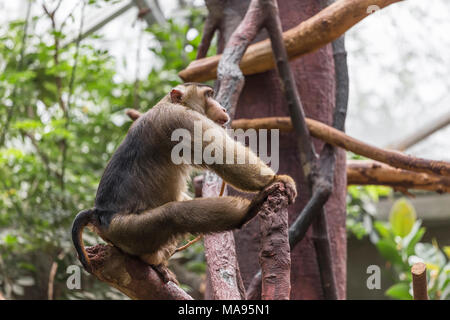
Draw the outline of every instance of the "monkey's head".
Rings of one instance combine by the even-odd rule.
[[[214,90],[210,86],[197,83],[186,83],[176,86],[170,93],[170,99],[172,103],[180,104],[204,115],[208,117],[208,118],[222,126],[226,124],[230,119],[225,109],[213,98]]]

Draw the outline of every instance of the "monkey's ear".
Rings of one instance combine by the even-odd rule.
[[[179,90],[177,89],[172,89],[170,93],[170,95],[172,103],[177,103],[181,102],[183,93]]]

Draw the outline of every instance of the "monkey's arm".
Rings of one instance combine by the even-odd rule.
[[[222,148],[223,152],[218,154],[221,157],[215,157],[216,160],[210,164],[205,164],[207,168],[213,171],[223,178],[228,183],[241,190],[249,192],[260,192],[274,182],[281,182],[292,190],[295,198],[295,183],[289,176],[281,175],[276,175],[273,170],[262,161],[251,149],[236,141],[223,129],[207,120],[203,125],[205,129],[203,144],[203,149],[208,148],[218,150]],[[211,130],[213,134],[206,134],[206,130]],[[214,139],[208,139],[213,135]]]
[[[207,165],[208,169],[212,170],[224,179],[228,183],[241,190],[249,192],[257,192],[262,190],[271,183],[275,181],[275,174],[272,169],[265,164],[254,152],[240,143],[235,141],[225,133],[223,139],[226,145],[223,156],[222,161]],[[234,151],[230,161],[226,154],[230,150]]]
[[[276,175],[271,168],[266,165],[255,153],[245,146],[231,138],[225,130],[206,117],[196,112],[181,108],[172,108],[171,113],[170,120],[164,123],[166,133],[170,133],[180,128],[187,129],[192,137],[191,144],[191,163],[195,164],[194,157],[195,149],[201,143],[202,157],[202,161],[200,167],[206,168],[216,173],[220,176],[228,183],[240,190],[250,192],[258,192],[263,190],[271,184],[275,182],[280,182],[290,189],[294,199],[296,195],[295,183],[291,177],[284,175]],[[198,128],[201,128],[202,137],[198,137]],[[210,159],[206,158],[210,155]]]

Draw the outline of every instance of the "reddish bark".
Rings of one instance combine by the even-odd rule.
[[[438,193],[450,193],[450,177],[421,173],[395,168],[376,161],[360,160],[349,160],[347,167],[347,174],[348,184],[361,185],[381,185],[390,186],[395,189],[402,190],[414,189],[434,191]]]
[[[414,300],[428,300],[427,285],[427,277],[426,266],[423,262],[419,262],[414,264],[411,268],[412,279],[413,289],[413,294]]]
[[[283,36],[287,52],[291,60],[310,53],[335,40],[360,21],[371,14],[369,6],[376,6],[380,9],[402,0],[340,0],[327,8],[304,23],[298,25],[294,24]],[[275,67],[272,51],[269,41],[262,41],[249,47],[242,59],[240,66],[244,74],[247,75],[262,73]],[[179,75],[185,82],[200,82],[215,79],[218,64],[221,57],[218,55],[192,62],[188,67],[180,72]],[[228,1],[228,4],[216,5],[209,11],[214,13],[224,11],[223,7],[232,8],[227,14],[227,19],[233,20],[239,18],[238,12],[242,13],[243,7],[247,7],[249,1],[241,1],[241,3],[236,3],[236,1]],[[224,30],[224,38],[229,40],[229,33],[234,30]],[[229,21],[230,24],[237,25],[236,21]]]
[[[235,252],[235,241],[233,233],[230,231],[228,232],[206,235],[204,238],[205,253],[207,264],[207,280],[208,284],[206,288],[205,299],[224,300],[242,300],[245,296],[244,289]],[[204,181],[202,192],[203,197],[219,197],[220,191],[221,181],[208,181],[207,177]]]
[[[262,224],[261,229],[264,233],[260,257],[263,270],[263,291],[267,288],[267,293],[262,293],[266,299],[288,299],[290,290],[290,262],[287,219],[287,214],[288,194],[283,190],[276,190],[269,197],[272,201],[268,200],[262,212]],[[218,79],[216,98],[228,111],[231,118],[234,118],[234,111],[244,83],[244,78],[239,68],[239,62],[247,47],[254,38],[269,16],[275,13],[267,9],[271,6],[267,6],[268,2],[257,0],[252,0],[242,21],[234,31],[228,41],[218,67],[217,75]],[[208,254],[214,257],[219,256],[235,259],[235,249],[214,240],[207,249]],[[209,273],[211,291],[215,293],[224,290],[224,286],[217,286],[218,282],[213,273]],[[222,8],[223,3],[213,0],[207,1],[210,11],[213,7]],[[221,268],[229,261],[222,259]],[[228,245],[232,239],[226,238]],[[208,265],[213,262],[208,261]]]
[[[261,247],[259,257],[262,273],[262,284],[261,299],[266,300],[282,300],[289,299],[290,295],[290,252],[289,248],[287,220],[288,220],[287,201],[287,197],[279,191],[269,196],[258,215],[260,224]]]
[[[109,245],[97,245],[86,249],[92,264],[93,274],[100,280],[114,287],[133,299],[144,300],[192,300],[192,297],[172,282],[164,283],[159,275],[151,266],[132,256],[124,254],[114,247]]]
[[[331,124],[334,105],[334,68],[330,44],[313,53],[290,63],[302,100],[307,116]],[[246,82],[238,103],[235,118],[250,118],[270,116],[288,116],[288,110],[275,70],[246,77]],[[339,150],[337,159],[334,188],[335,191],[326,205],[328,216],[332,253],[340,298],[345,298],[346,256],[345,210],[346,181],[345,176],[345,154]],[[310,230],[306,237],[291,253],[292,262],[291,273],[291,299],[318,299],[323,297],[321,290],[319,272]],[[288,133],[280,133],[280,173],[287,173],[295,178],[299,191],[299,195],[294,206],[289,207],[290,224],[305,205],[309,197],[308,189],[299,166],[300,160],[297,155],[295,135]],[[242,230],[235,233],[239,263],[244,282],[247,286],[259,268],[257,253],[259,248],[259,221],[254,219]],[[320,3],[310,0],[287,0],[278,2],[283,29],[291,28],[320,10]],[[224,36],[234,30],[239,22],[237,16],[243,17],[246,9],[242,1],[233,0],[228,2],[227,8],[224,12],[219,28]],[[316,149],[319,153],[324,143],[315,140]],[[258,40],[265,38],[266,32],[260,34]]]

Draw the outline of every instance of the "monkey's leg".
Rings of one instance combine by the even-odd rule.
[[[188,233],[205,233],[218,232],[238,228],[249,219],[248,215],[255,215],[258,209],[257,203],[239,197],[222,197],[218,198],[203,198],[178,202],[170,202],[160,207],[137,214],[117,214],[111,221],[105,233],[106,237],[114,244],[126,252],[135,255],[150,255],[159,251],[167,244],[174,241],[178,236]],[[157,265],[167,259],[164,254],[159,258],[155,258],[154,264]]]

